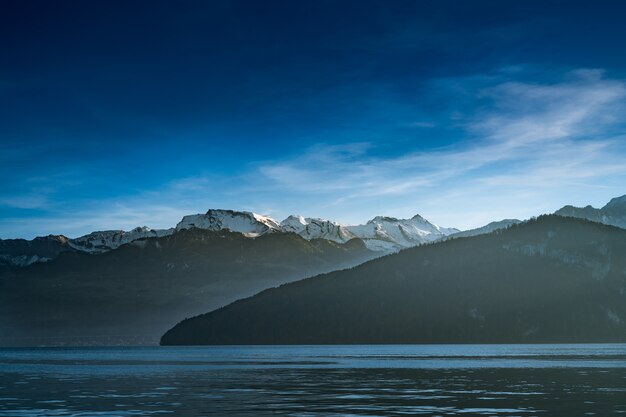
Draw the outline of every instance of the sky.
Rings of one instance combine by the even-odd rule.
[[[626,3],[618,1],[296,1],[42,1],[4,1],[0,22],[0,238],[25,238],[56,233],[74,237],[96,230],[173,227],[183,216],[218,208],[253,211],[281,220],[291,214],[327,218],[346,224],[362,223],[379,214],[405,218],[419,214],[439,225],[467,229],[505,218],[525,218],[554,211],[566,204],[599,206],[626,192]]]

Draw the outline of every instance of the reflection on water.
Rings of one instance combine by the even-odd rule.
[[[0,349],[0,416],[132,416],[169,415],[179,416],[266,415],[275,414],[301,416],[353,415],[382,416],[396,415],[459,416],[485,415],[528,416],[626,415],[626,345],[541,345],[431,346],[330,346],[284,347],[116,348],[88,349]]]

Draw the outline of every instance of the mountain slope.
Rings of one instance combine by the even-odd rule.
[[[152,237],[159,237],[171,235],[175,229],[156,230],[145,227],[138,227],[130,231],[119,230],[99,231],[93,232],[75,239],[70,239],[68,242],[71,247],[79,251],[90,253],[102,253],[119,247],[124,244],[132,242],[141,239]]]
[[[464,237],[468,237],[491,233],[497,230],[505,229],[510,227],[514,225],[522,223],[520,220],[514,219],[503,219],[503,220],[491,222],[484,226],[477,228],[459,232],[449,235],[449,237],[455,238]]]
[[[44,237],[38,237],[32,240],[16,239],[8,239],[4,240],[0,239],[0,267],[17,266],[26,266],[34,263],[47,261],[56,258],[59,254],[73,250],[69,244],[69,239],[64,236],[49,235]]]
[[[81,252],[63,252],[54,260],[21,268],[11,268],[0,275],[0,344],[95,344],[104,345],[119,344],[156,343],[165,329],[179,320],[251,295],[263,289],[309,276],[355,265],[376,256],[357,239],[342,245],[325,240],[305,240],[295,234],[273,233],[250,239],[239,233],[192,228],[168,236],[138,240],[102,254],[92,255]]]
[[[488,235],[454,239],[410,249],[369,262],[349,270],[335,272],[271,289],[212,312],[181,322],[162,337],[161,344],[267,344],[366,343],[505,343],[528,342],[587,342],[626,341],[626,247],[626,231],[586,221],[556,216],[544,216]]]
[[[583,208],[567,205],[555,212],[556,215],[586,219],[592,221],[614,226],[626,229],[626,195],[614,198],[608,202],[605,206],[599,209],[593,207],[589,205]]]

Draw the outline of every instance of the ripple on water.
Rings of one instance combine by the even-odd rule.
[[[319,365],[325,361],[315,360],[333,350],[348,351],[349,347],[312,347],[306,348],[271,347],[159,350],[145,355],[152,361],[150,367],[122,365],[114,360],[128,362],[123,350],[117,350],[113,361],[105,350],[90,351],[88,357],[78,364],[39,368],[17,363],[0,368],[0,417],[41,416],[107,417],[112,416],[128,417],[167,414],[181,416],[215,415],[220,416],[237,415],[260,416],[276,414],[306,416],[357,415],[362,416],[437,415],[533,415],[540,412],[544,415],[625,415],[626,408],[626,369],[622,366],[613,368],[585,367],[593,358],[593,347],[582,348],[590,358],[578,362],[580,368],[569,365],[561,369],[560,362],[543,360],[538,367],[520,367],[520,361],[507,368],[512,359],[501,360],[493,367],[494,361],[483,359],[469,368],[416,366],[416,361],[407,360],[404,369],[402,360],[376,360],[375,366],[357,354],[345,360],[338,356],[335,365]],[[376,348],[382,352],[398,349],[406,357],[411,349],[443,350],[450,354],[461,347],[354,347],[370,357]],[[230,365],[224,367],[208,364],[219,362],[220,357],[227,358]],[[521,347],[523,351],[536,350],[546,356],[544,347]],[[255,359],[256,365],[252,368],[237,356]],[[71,355],[80,355],[80,349],[64,355],[68,361],[74,360]],[[503,349],[513,357],[516,347],[487,349]],[[166,366],[158,366],[158,355],[164,355]],[[204,365],[186,366],[187,359]],[[99,362],[93,366],[88,364],[90,356]],[[379,364],[393,362],[393,366],[383,367]],[[570,354],[575,354],[577,347],[570,347]],[[525,358],[526,364],[538,364]],[[472,347],[473,354],[482,348]],[[614,355],[619,349],[612,347],[611,351]],[[137,353],[131,349],[131,358]]]
[[[536,411],[532,410],[516,408],[515,409],[511,408],[467,408],[456,411],[459,413],[464,414],[492,414],[490,415],[504,413],[508,414],[517,413],[536,413]]]

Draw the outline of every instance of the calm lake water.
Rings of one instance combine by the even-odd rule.
[[[140,416],[161,415],[184,416],[240,416],[284,415],[303,416],[389,416],[393,415],[460,416],[485,415],[530,416],[626,415],[626,344],[603,344],[599,345],[413,345],[391,346],[260,346],[214,347],[65,348],[0,349],[0,416]]]

